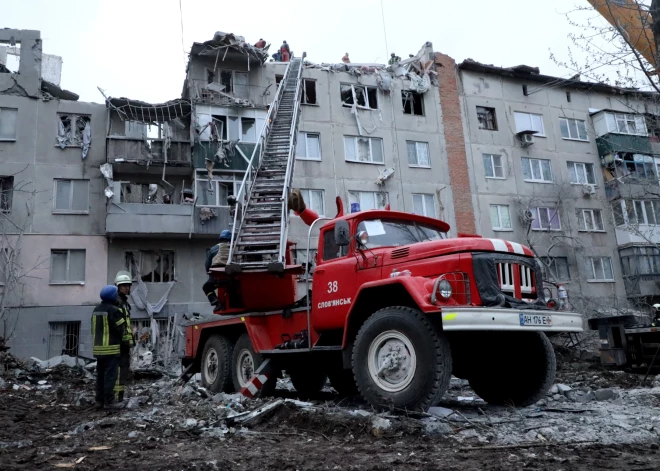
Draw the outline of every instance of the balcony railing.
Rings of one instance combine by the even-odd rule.
[[[108,205],[106,221],[106,232],[115,235],[141,235],[188,235],[193,229],[193,223],[192,219],[193,209],[193,204],[164,204],[132,203],[113,204]]]
[[[233,157],[228,157],[227,166],[216,164],[215,167],[216,170],[233,170],[246,171],[248,164],[248,159],[252,154],[256,145],[253,143],[245,143],[241,142],[236,145]],[[205,168],[207,158],[212,160],[218,149],[220,143],[205,141],[200,142],[196,142],[193,148],[193,166],[196,168]]]
[[[276,89],[274,86],[234,85],[234,90],[227,92],[223,90],[222,84],[214,82],[210,84],[205,80],[193,80],[189,80],[190,93],[192,101],[199,103],[216,105],[221,106],[264,107],[269,104],[272,99],[270,96],[274,95]]]
[[[165,162],[165,152],[167,155],[167,162],[173,164],[191,164],[191,156],[190,141],[180,140],[174,140],[170,141],[170,147],[165,149],[165,139],[147,138],[142,139],[122,136],[108,136],[107,155],[107,160],[109,163],[122,162],[142,162],[161,163]]]
[[[599,154],[601,157],[608,154],[617,153],[650,154],[652,153],[652,147],[648,136],[627,135],[623,134],[609,133],[596,138],[596,142]]]

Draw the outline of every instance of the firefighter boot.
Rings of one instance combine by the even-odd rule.
[[[215,292],[212,292],[206,295],[210,303],[214,308],[214,310],[224,310],[224,306],[222,302],[220,301]]]

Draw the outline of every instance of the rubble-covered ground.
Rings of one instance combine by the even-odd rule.
[[[71,361],[57,361],[30,366],[17,363],[9,356],[0,359],[5,371],[0,378],[0,470],[24,470],[66,468],[82,470],[136,469],[143,470],[384,470],[401,469],[448,470],[551,469],[555,470],[618,469],[635,470],[658,469],[660,458],[660,385],[655,385],[653,376],[641,387],[642,375],[604,369],[597,362],[578,360],[567,354],[559,356],[557,384],[546,398],[534,406],[522,409],[489,406],[479,399],[462,380],[455,379],[440,406],[423,415],[398,411],[377,414],[357,399],[340,399],[329,387],[313,402],[298,401],[289,381],[282,379],[275,398],[248,400],[238,395],[213,395],[194,382],[182,387],[167,377],[151,378],[138,374],[129,387],[130,402],[125,410],[100,411],[93,408],[93,375]]]

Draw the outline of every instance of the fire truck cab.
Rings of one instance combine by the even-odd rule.
[[[193,320],[187,328],[185,365],[202,373],[202,382],[212,390],[229,392],[245,386],[264,359],[270,358],[275,370],[260,392],[270,394],[281,371],[286,371],[298,392],[305,397],[319,391],[329,377],[330,383],[341,394],[359,393],[376,408],[424,409],[437,403],[445,392],[452,374],[468,380],[475,393],[490,403],[524,406],[537,402],[554,382],[555,356],[545,332],[582,332],[582,315],[553,309],[557,304],[544,299],[540,265],[529,248],[513,242],[476,236],[448,237],[449,225],[442,221],[413,214],[376,210],[353,213],[310,226],[320,226],[316,263],[305,299],[295,300],[295,284],[302,267],[288,264],[280,274],[240,272],[228,275],[225,270],[217,270],[217,277],[230,277],[237,286],[244,305],[208,319]]]

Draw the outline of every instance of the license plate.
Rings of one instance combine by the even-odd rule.
[[[521,326],[552,326],[552,315],[546,315],[528,314],[520,313],[519,316]]]

